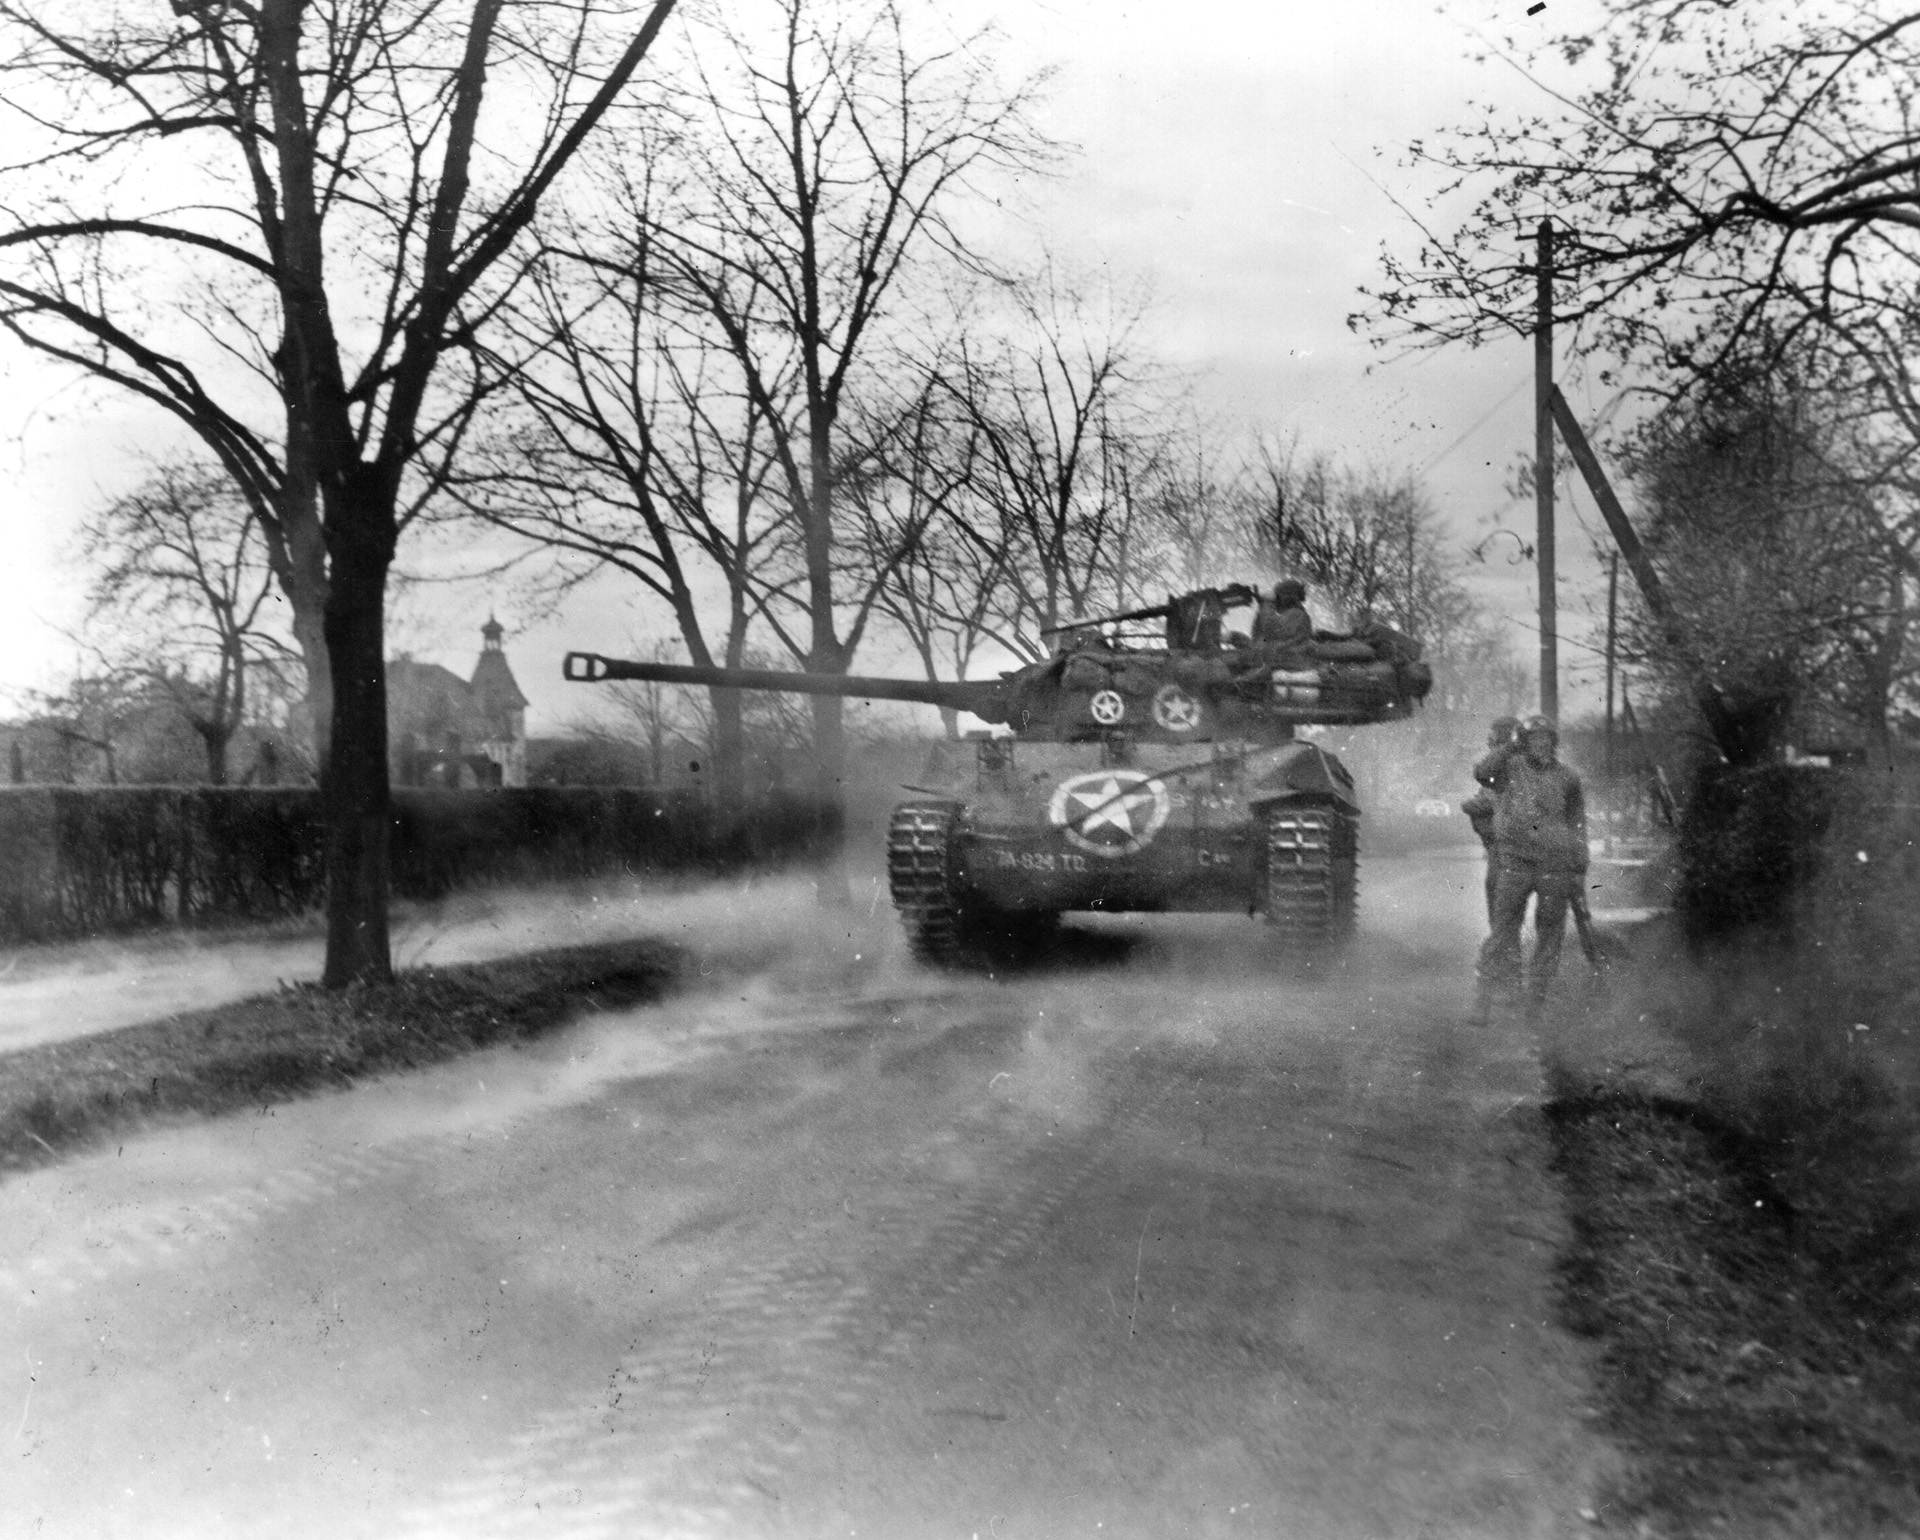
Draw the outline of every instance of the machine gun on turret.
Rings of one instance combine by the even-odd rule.
[[[1042,628],[1041,635],[1070,635],[1076,632],[1100,633],[1101,628],[1143,620],[1163,620],[1166,647],[1171,651],[1205,651],[1219,648],[1225,641],[1224,616],[1228,609],[1257,604],[1258,592],[1248,585],[1234,584],[1223,587],[1202,589],[1169,598],[1165,603]]]

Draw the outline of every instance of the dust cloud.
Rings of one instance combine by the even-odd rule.
[[[610,883],[587,889],[482,892],[404,915],[394,929],[397,965],[454,964],[562,945],[647,936],[681,947],[689,959],[679,991],[665,1004],[597,1014],[532,1043],[484,1051],[445,1065],[272,1109],[272,1115],[180,1129],[142,1139],[142,1169],[153,1202],[172,1207],[335,1150],[381,1151],[416,1141],[468,1137],[597,1099],[611,1085],[680,1075],[719,1053],[758,1050],[784,1098],[848,1088],[880,1118],[910,1081],[1069,1135],[1104,1114],[1098,1095],[1117,1054],[1172,1056],[1218,1048],[1222,1033],[1269,1033],[1345,999],[1362,1031],[1369,1011],[1404,1003],[1411,979],[1460,978],[1463,1007],[1467,972],[1480,932],[1480,863],[1461,853],[1363,860],[1360,932],[1348,959],[1319,973],[1284,968],[1263,922],[1236,914],[1068,916],[1052,952],[1007,971],[941,974],[913,962],[880,877],[857,875],[850,908],[823,908],[806,873],[698,884]],[[318,972],[321,944],[315,935],[255,935],[41,949],[0,983],[0,1046],[55,1040],[239,997]],[[86,1157],[61,1168],[68,1188],[105,1158]]]
[[[469,892],[432,906],[397,906],[393,926],[393,954],[396,968],[475,962],[548,948],[646,936],[680,944],[705,957],[739,959],[770,955],[791,943],[797,919],[813,912],[813,882],[804,876],[781,875],[696,884],[624,880],[586,886]],[[319,977],[325,944],[314,920],[234,931],[170,932],[139,937],[15,948],[0,960],[0,1052],[89,1035],[185,1011],[210,1007]]]

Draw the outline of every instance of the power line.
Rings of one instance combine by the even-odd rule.
[[[1511,390],[1504,396],[1477,421],[1431,459],[1416,474],[1416,479],[1424,477],[1442,461],[1489,421],[1531,382],[1532,376],[1530,372],[1521,375]]]

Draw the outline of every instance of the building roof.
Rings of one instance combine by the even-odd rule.
[[[470,681],[440,665],[418,662],[404,656],[390,661],[388,669],[389,717],[397,742],[405,743],[409,734],[425,741],[421,746],[444,750],[452,738],[467,746],[517,737],[514,714],[528,705],[499,644],[505,630],[492,617],[482,629],[483,646]]]
[[[495,714],[525,708],[529,703],[520,689],[503,652],[496,648],[487,648],[480,653],[471,682],[471,687],[480,698],[486,711]]]

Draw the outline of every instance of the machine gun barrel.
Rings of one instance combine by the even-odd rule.
[[[1164,618],[1172,612],[1171,602],[1143,608],[1077,619],[1052,626],[1039,628],[1041,636],[1081,630],[1102,625],[1143,619]]]
[[[1126,611],[1078,619],[1039,629],[1041,635],[1050,635],[1109,624],[1141,620],[1166,618],[1173,615],[1182,602],[1210,597],[1217,598],[1222,606],[1228,608],[1256,602],[1259,594],[1251,587],[1243,584],[1232,584],[1217,589],[1203,590],[1173,598],[1163,603]]]
[[[568,681],[591,682],[630,680],[700,686],[913,702],[965,711],[993,721],[1005,720],[1004,691],[997,681],[936,682],[849,675],[829,675],[765,669],[736,669],[612,659],[591,652],[567,652],[562,671]]]

